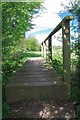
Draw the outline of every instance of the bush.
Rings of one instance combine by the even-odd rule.
[[[11,117],[11,109],[9,105],[5,102],[2,104],[2,118],[7,118]]]
[[[63,66],[60,60],[56,59],[55,59],[51,62],[53,62],[53,66],[55,69],[60,75],[63,74]]]

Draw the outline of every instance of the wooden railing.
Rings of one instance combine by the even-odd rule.
[[[51,61],[52,61],[52,36],[62,28],[62,42],[63,50],[62,48],[63,56],[63,78],[65,82],[66,82],[69,87],[69,91],[70,89],[70,20],[74,19],[73,18],[73,16],[66,16],[55,28],[42,43],[42,55],[46,60],[46,50],[47,46],[46,42],[48,39],[48,60]]]

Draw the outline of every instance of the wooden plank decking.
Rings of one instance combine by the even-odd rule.
[[[68,96],[68,89],[67,85],[63,82],[54,70],[46,65],[46,62],[41,58],[37,58],[35,59],[29,59],[20,69],[14,76],[11,80],[6,86],[5,90],[6,98],[7,102],[10,104],[12,111],[12,118],[58,118],[62,119],[67,118],[65,119],[70,118],[74,119],[75,118],[75,114],[73,103],[67,100]],[[29,103],[26,102],[28,101]]]
[[[68,88],[62,80],[60,80],[60,78],[53,69],[47,66],[45,61],[41,58],[33,58],[31,59],[30,59],[26,62],[25,63],[10,81],[6,86],[5,90],[6,98],[7,102],[14,102],[26,99],[30,99],[43,98],[49,97],[51,99],[67,99],[68,97]]]

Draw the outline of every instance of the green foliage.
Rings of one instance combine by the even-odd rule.
[[[77,120],[80,120],[80,105],[78,105],[77,110]]]
[[[32,37],[28,37],[27,42],[27,50],[30,51],[40,51],[40,49],[41,49],[39,44],[36,38]]]
[[[72,57],[73,64],[72,69],[72,96],[71,96],[74,102],[75,101],[78,103],[80,103],[80,84],[79,86],[80,82],[80,51],[79,53],[80,49],[80,0],[70,0],[70,2],[68,6],[67,7],[69,12],[73,14],[73,15],[77,17],[77,21],[78,23],[76,27],[77,28],[75,32],[78,32],[78,35],[77,40],[74,36],[73,41],[73,51],[75,51],[75,57],[77,55],[76,59]],[[80,119],[80,105],[79,107],[78,105],[77,109],[76,113],[77,111],[77,116],[78,120]],[[73,29],[74,31],[74,28],[72,25]],[[75,34],[74,35],[75,37]]]
[[[20,38],[24,37],[24,35],[26,31],[31,29],[32,27],[32,23],[31,23],[33,15],[39,12],[38,11],[37,9],[40,8],[40,2],[30,2],[32,3],[28,2],[30,3],[26,2],[27,3],[23,2],[3,2],[2,5],[2,19],[3,23],[2,26],[2,30],[3,36],[2,34],[3,39],[2,42],[3,46],[3,50],[4,58],[5,60],[5,57],[9,55],[10,56],[14,51],[16,44],[18,47],[19,41],[20,43]]]
[[[80,3],[80,0],[71,0],[69,4],[70,7],[68,7],[69,11],[74,14],[77,15],[79,15],[80,13],[80,5],[79,7]]]
[[[40,2],[36,1],[38,2],[2,2],[2,54],[3,52],[2,60],[3,76],[2,81],[2,85],[3,93],[2,91],[3,103],[2,105],[3,109],[3,118],[9,117],[11,113],[10,107],[9,106],[6,102],[5,95],[5,84],[7,84],[8,83],[10,79],[19,67],[25,62],[26,58],[24,58],[24,51],[26,51],[26,46],[27,44],[25,39],[24,38],[25,32],[29,30],[33,27],[32,21],[33,15],[39,13],[40,6],[41,6]]]
[[[57,72],[58,74],[63,75],[63,66],[62,53],[61,47],[54,47],[53,52],[53,59],[52,63],[53,61],[53,66]]]
[[[53,62],[53,66],[57,72],[61,75],[62,75],[63,71],[63,66],[60,60],[59,59],[55,59],[51,62]]]
[[[25,49],[26,51],[26,40],[23,40],[25,32],[26,31],[31,29],[32,28],[32,24],[31,22],[33,15],[38,13],[40,6],[40,2],[25,2],[27,3],[23,2],[3,2],[2,5],[2,22],[3,20],[2,29],[2,49],[3,57],[2,55],[3,65],[3,83],[5,84],[7,81],[11,76],[19,65],[20,65],[21,61],[22,54]]]
[[[36,57],[41,57],[41,52],[36,52],[38,51],[34,52],[33,51],[31,52],[32,51],[26,53],[25,51],[23,54],[23,58],[24,58],[27,59],[25,58]]]
[[[78,62],[76,58],[78,57],[75,55],[76,50],[75,52],[75,49],[74,49],[71,55],[71,59],[72,57],[71,62],[71,100],[75,102],[78,102],[78,92],[77,79],[77,75],[76,68],[77,70],[76,66],[77,62]],[[53,55],[53,59],[52,63],[53,61],[53,66],[59,75],[60,74],[62,77],[63,75],[63,62],[61,48],[56,48],[52,51],[54,51]]]
[[[78,89],[77,85],[75,85],[72,81],[71,88],[71,100],[75,102],[78,102]]]
[[[5,102],[4,101],[2,108],[2,118],[9,118],[11,115],[11,109],[7,103]]]

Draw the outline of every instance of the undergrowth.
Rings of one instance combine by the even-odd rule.
[[[70,97],[72,101],[76,103],[80,103],[80,90],[78,88],[78,81],[77,68],[76,69],[77,65],[77,60],[76,56],[73,56],[71,60],[71,97]],[[60,74],[62,77],[63,75],[63,65],[62,58],[59,54],[55,54],[55,56],[54,56],[52,61],[53,65],[53,66],[59,75]],[[76,115],[78,120],[80,119],[80,104],[79,104],[76,109]]]

